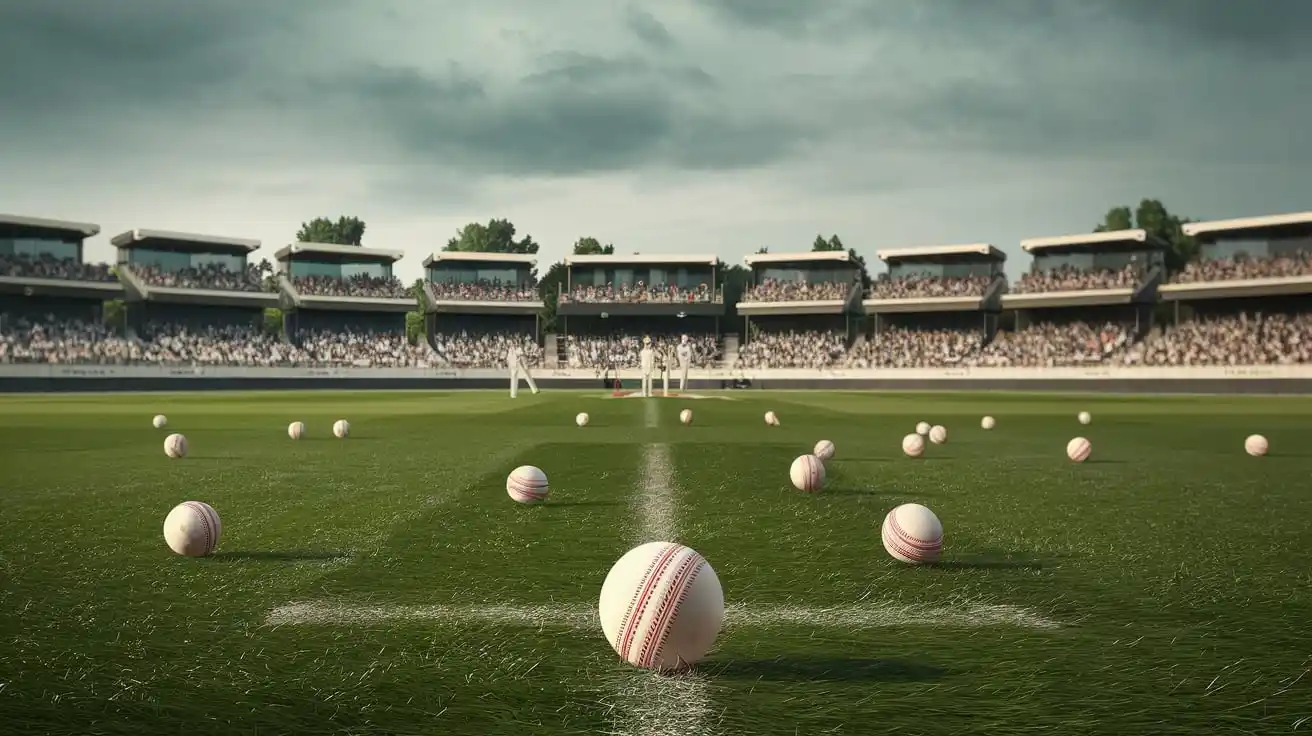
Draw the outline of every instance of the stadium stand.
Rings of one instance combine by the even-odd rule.
[[[845,253],[761,254],[746,259],[753,275],[738,306],[745,342],[722,330],[716,259],[705,256],[594,256],[570,258],[556,335],[542,335],[533,256],[441,252],[425,262],[426,340],[407,340],[405,315],[419,304],[391,273],[399,253],[350,246],[295,244],[277,252],[278,269],[247,262],[258,241],[138,229],[116,236],[117,265],[84,263],[83,242],[100,231],[96,225],[0,215],[0,363],[255,367],[414,367],[503,368],[505,353],[515,343],[533,366],[597,371],[634,370],[642,337],[651,337],[663,357],[686,334],[692,339],[695,367],[752,371],[773,369],[886,369],[1293,365],[1312,361],[1312,213],[1186,224],[1199,244],[1198,258],[1167,279],[1162,245],[1140,230],[1026,240],[1021,247],[1035,258],[1032,270],[1008,293],[1002,274],[1003,254],[987,245],[881,251],[889,273],[876,279],[862,301],[856,269]]]
[[[748,256],[743,260],[751,271],[751,281],[736,309],[744,319],[745,343],[737,345],[728,357],[729,367],[736,369],[827,367],[839,364],[847,350],[858,321],[862,288],[859,268],[846,251],[821,251],[801,253],[765,253]]]
[[[552,356],[556,365],[592,369],[600,373],[617,372],[621,379],[638,366],[638,351],[645,336],[652,339],[659,361],[673,362],[672,352],[683,334],[694,344],[694,361],[706,365],[718,364],[722,351],[720,343],[720,320],[724,313],[723,294],[717,283],[717,258],[712,256],[682,255],[625,256],[594,255],[569,257],[565,261],[567,277],[558,305],[558,336]]]
[[[426,323],[428,339],[445,364],[465,368],[505,368],[508,351],[512,344],[518,346],[525,362],[530,367],[544,365],[548,354],[554,358],[554,351],[544,352],[540,338],[540,317],[544,304],[539,294],[535,271],[535,256],[520,254],[444,252],[433,254],[424,261],[426,272],[425,291],[428,310]]]

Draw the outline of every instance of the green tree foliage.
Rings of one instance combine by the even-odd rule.
[[[416,300],[418,307],[417,311],[407,312],[405,320],[407,341],[414,346],[427,339],[426,318],[428,307],[428,300],[424,285],[424,279],[418,278],[412,285],[409,290],[411,294]]]
[[[863,288],[870,288],[871,280],[866,260],[853,249],[846,247],[836,234],[827,239],[821,235],[817,235],[812,247],[812,252],[831,252],[847,250],[849,257],[859,270]]]
[[[577,240],[573,247],[573,255],[579,256],[588,255],[613,255],[615,251],[614,245],[610,244],[602,245],[596,238],[590,237],[584,237]]]
[[[1198,245],[1195,239],[1183,233],[1183,226],[1192,220],[1173,215],[1159,199],[1143,199],[1133,211],[1130,206],[1120,206],[1110,209],[1103,218],[1103,222],[1095,227],[1095,233],[1140,228],[1167,245],[1166,264],[1169,271],[1178,271],[1197,255]]]
[[[487,224],[471,223],[457,231],[456,235],[449,240],[443,251],[454,252],[508,253],[519,254],[537,254],[540,246],[527,234],[521,239],[516,239],[516,227],[507,219],[492,219]]]
[[[320,243],[342,245],[361,246],[365,230],[365,223],[357,217],[340,216],[335,222],[327,218],[320,217],[302,224],[296,235],[297,242]]]
[[[103,302],[102,307],[102,319],[105,325],[120,333],[122,333],[126,328],[127,309],[124,301],[120,299],[114,299]]]
[[[769,248],[767,247],[760,247],[756,252],[756,254],[768,254],[769,252]]]
[[[266,308],[263,313],[263,317],[262,328],[265,334],[272,336],[282,336],[284,333],[284,315],[282,310],[278,308]]]

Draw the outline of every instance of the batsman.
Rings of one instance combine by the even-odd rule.
[[[652,397],[653,372],[655,368],[655,353],[649,336],[643,338],[643,344],[639,354],[639,358],[641,378],[641,397]]]
[[[532,394],[538,394],[539,390],[534,379],[528,369],[519,345],[512,343],[508,349],[506,358],[510,381],[510,395],[512,399],[517,397],[519,381],[521,377],[527,382]]]
[[[678,390],[682,392],[686,391],[690,366],[692,361],[693,351],[688,335],[685,334],[681,336],[679,347],[677,347],[676,354],[680,373],[679,378]]]

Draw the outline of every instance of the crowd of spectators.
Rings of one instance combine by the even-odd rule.
[[[741,299],[745,302],[776,302],[844,300],[849,296],[852,288],[852,282],[822,282],[810,283],[798,281],[784,281],[772,279],[764,279],[746,292]]]
[[[108,263],[82,263],[75,259],[67,258],[57,258],[43,254],[35,257],[24,254],[0,254],[0,275],[12,277],[101,282],[113,282],[117,280]]]
[[[1067,266],[1062,266],[1042,271],[1032,271],[1027,273],[1010,288],[1013,293],[1040,293],[1129,288],[1135,287],[1139,282],[1138,270],[1130,265],[1120,269],[1099,269],[1085,270]]]
[[[845,362],[846,367],[863,369],[868,368],[931,368],[958,365],[969,356],[979,350],[982,336],[979,330],[930,329],[917,330],[894,327],[888,327],[857,345],[848,352]]]
[[[910,299],[972,297],[982,297],[994,277],[980,275],[963,277],[908,277],[892,278],[886,276],[875,281],[872,285],[872,299]]]
[[[297,291],[304,295],[326,297],[343,297],[397,299],[408,299],[413,296],[400,280],[395,277],[378,277],[362,274],[347,277],[313,276],[298,276],[293,278],[292,282]]]
[[[1172,280],[1177,283],[1190,283],[1303,276],[1312,275],[1312,254],[1307,251],[1298,251],[1294,253],[1268,258],[1251,258],[1243,256],[1228,258],[1190,261]]]
[[[582,303],[708,303],[713,301],[714,291],[710,286],[703,284],[688,288],[679,287],[675,285],[647,285],[640,281],[632,284],[593,286],[576,285],[571,291],[560,296],[560,301]]]
[[[311,330],[298,335],[298,349],[297,362],[312,366],[341,367],[423,368],[437,365],[440,361],[425,340],[412,345],[403,333],[358,332],[350,330]]]
[[[738,356],[732,368],[739,369],[795,368],[827,368],[842,364],[846,351],[846,339],[843,333],[836,331],[809,330],[772,332],[756,331],[745,345],[740,346]]]
[[[1299,364],[1312,362],[1312,315],[1258,314],[1209,318],[1180,323],[1150,337],[1130,350],[1125,359],[1126,364],[1153,366],[1232,366],[1274,364]]]
[[[966,357],[962,364],[983,367],[1058,367],[1094,364],[1107,361],[1128,345],[1132,338],[1131,330],[1124,325],[1109,322],[1099,326],[1081,322],[1059,324],[1039,323],[1014,331],[999,330],[989,344],[979,351]]]
[[[489,281],[480,281],[475,283],[445,282],[431,282],[431,289],[436,297],[443,300],[460,301],[519,302],[526,301],[540,301],[541,297],[535,287],[528,285],[520,285]]]
[[[461,368],[502,369],[507,368],[507,356],[511,345],[518,345],[525,364],[530,368],[541,365],[543,352],[531,334],[506,332],[488,333],[472,333],[462,331],[457,333],[439,334],[435,336],[434,346],[437,356],[446,364]]]
[[[568,335],[565,340],[566,352],[566,364],[571,368],[589,368],[593,369],[618,368],[630,369],[639,367],[639,352],[642,347],[642,336],[630,335],[621,335],[605,337]],[[692,347],[691,365],[696,368],[716,367],[721,359],[721,350],[719,341],[715,335],[695,335],[689,334],[689,343]],[[658,364],[670,360],[681,340],[680,334],[666,335],[650,335]],[[672,362],[677,366],[677,358]]]
[[[248,292],[259,292],[264,290],[266,277],[271,274],[272,269],[266,261],[259,264],[249,264],[240,272],[235,272],[220,264],[207,264],[202,266],[174,271],[166,271],[152,266],[138,265],[132,266],[132,272],[148,284],[156,287]]]
[[[109,364],[130,362],[133,358],[133,345],[130,341],[114,336],[109,328],[102,324],[83,320],[60,320],[50,316],[43,319],[6,319],[0,333],[0,363],[81,364]]]

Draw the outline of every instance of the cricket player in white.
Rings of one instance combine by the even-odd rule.
[[[527,383],[532,393],[537,394],[539,390],[525,363],[519,346],[513,343],[508,350],[506,358],[510,376],[510,398],[516,398],[521,375]]]
[[[686,391],[693,350],[688,337],[686,334],[681,336],[681,340],[676,352],[680,370],[679,391]]]
[[[651,341],[650,337],[644,337],[642,347],[639,354],[642,386],[641,393],[642,397],[652,397],[652,374],[655,368],[655,353],[651,345]]]

